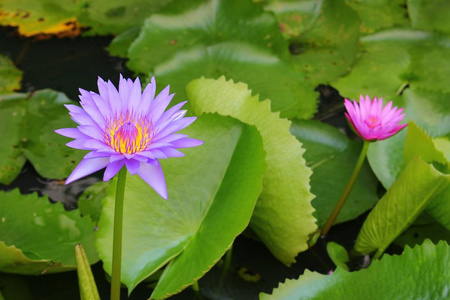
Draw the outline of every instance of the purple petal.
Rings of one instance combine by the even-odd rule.
[[[163,114],[159,119],[155,126],[159,126],[158,125],[163,123],[168,120],[176,113],[180,110],[182,106],[188,102],[186,101],[180,103],[175,105],[165,112]]]
[[[109,180],[117,174],[123,166],[124,166],[125,162],[124,160],[120,160],[108,164],[108,165],[105,170],[103,178],[103,181],[107,181]]]
[[[168,198],[167,190],[163,172],[159,162],[155,161],[158,163],[154,165],[146,163],[141,163],[137,174],[146,182],[163,198],[167,200]]]
[[[142,113],[143,115],[147,115],[152,102],[154,99],[156,88],[155,78],[153,77],[152,76],[151,83],[146,86],[141,96],[141,102],[138,111]]]
[[[111,155],[110,153],[100,152],[94,151],[92,151],[90,152],[84,156],[84,159],[96,158],[101,157],[110,157]]]
[[[119,93],[114,86],[111,81],[108,81],[107,85],[108,89],[108,97],[111,108],[112,113],[117,116],[122,112],[122,103],[120,99]]]
[[[65,183],[66,184],[68,184],[81,178],[98,171],[104,168],[108,165],[109,161],[109,157],[101,157],[103,158],[98,158],[84,159],[80,162],[67,179]]]
[[[79,126],[78,127],[79,131],[92,138],[99,140],[103,140],[104,138],[104,134],[102,130],[97,126],[89,125],[81,125]]]
[[[75,138],[73,139],[82,138],[87,138],[87,136],[81,132],[76,128],[62,128],[64,129],[59,129],[55,130],[55,132],[63,136],[70,138]]]
[[[128,107],[131,112],[137,112],[139,106],[141,101],[141,90],[142,92],[141,85],[139,79],[140,78],[136,78],[135,82],[134,82],[130,92],[128,103]]]
[[[77,149],[86,150],[93,150],[89,148],[87,148],[84,145],[85,141],[86,142],[92,139],[88,137],[85,138],[80,138],[67,143],[66,142],[66,146]]]
[[[99,140],[95,139],[90,139],[83,143],[83,147],[87,148],[85,149],[95,150],[99,150],[105,147],[109,147],[106,144]]]
[[[169,147],[165,147],[163,148],[157,149],[164,153],[167,157],[184,157],[185,155],[185,154],[173,148]]]
[[[191,138],[185,138],[174,141],[170,144],[176,148],[186,148],[199,146],[203,144],[203,141]]]
[[[151,113],[152,123],[155,124],[156,124],[166,109],[168,105],[169,105],[175,94],[171,94],[157,103],[156,102],[156,100],[152,103],[156,103],[153,107],[153,104],[150,110],[149,113],[150,115]]]
[[[123,78],[121,74],[120,76],[119,85],[119,93],[121,101],[122,106],[121,104],[122,109],[126,109],[129,98],[130,92],[130,88],[126,79]]]
[[[125,162],[127,168],[131,175],[135,175],[139,169],[140,165],[140,162],[134,159],[126,159]]]
[[[195,117],[189,117],[174,121],[169,125],[165,128],[160,131],[157,129],[155,129],[155,135],[159,138],[161,138],[168,135],[176,132],[188,126],[194,122],[197,118]]]

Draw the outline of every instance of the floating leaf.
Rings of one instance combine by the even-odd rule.
[[[0,94],[7,94],[15,90],[20,88],[20,83],[22,75],[21,71],[17,69],[9,58],[3,55],[0,55]]]
[[[265,7],[265,9],[273,12],[279,22],[279,26],[281,31],[286,38],[294,37],[298,36],[314,25],[319,15],[322,5],[322,1],[308,0],[304,1],[290,0],[269,0]]]
[[[381,32],[361,39],[362,45],[360,56],[349,74],[332,83],[333,87],[339,90],[340,94],[349,99],[359,99],[360,94],[368,95],[371,97],[381,97],[386,100],[391,100],[397,97],[397,92],[403,88],[407,82],[406,75],[409,71],[410,59],[410,54],[408,50],[416,41],[424,38],[422,33],[418,32],[403,30],[390,30],[392,31]]]
[[[411,248],[407,247],[401,256],[384,256],[380,261],[373,261],[370,267],[356,272],[348,272],[338,267],[332,275],[324,275],[307,270],[298,280],[288,280],[273,291],[271,295],[261,294],[260,300],[273,299],[283,300],[312,299],[334,299],[338,300],[351,299],[443,299],[449,298],[450,282],[450,273],[447,263],[450,259],[450,247],[444,241],[434,245],[427,239],[422,245]]]
[[[130,0],[125,2],[121,0],[97,0],[95,1],[86,1],[87,5],[83,12],[79,17],[79,21],[82,25],[90,28],[86,35],[103,35],[118,34],[132,27],[143,25],[145,19],[165,6],[174,0]]]
[[[406,9],[406,0],[375,0],[377,1],[369,0],[346,0],[346,3],[354,9],[359,15],[362,21],[361,31],[365,33],[372,33],[381,29],[397,26],[405,26],[409,25],[409,21]]]
[[[211,268],[232,244],[235,237],[243,231],[248,224],[256,201],[262,188],[262,178],[265,168],[261,137],[255,129],[230,118],[226,118],[216,115],[206,115],[201,117],[192,125],[183,132],[204,141],[204,145],[198,148],[185,150],[186,157],[161,161],[167,184],[169,200],[165,201],[147,184],[137,176],[129,176],[126,183],[123,234],[122,282],[126,284],[130,292],[140,282],[170,261],[154,291],[152,298],[162,298],[178,292],[193,283]],[[105,202],[98,227],[96,245],[106,270],[110,273],[112,260],[112,240],[115,184],[112,184]]]
[[[0,128],[9,128],[0,132],[0,137],[3,141],[0,145],[0,150],[7,159],[3,159],[0,163],[0,183],[7,184],[11,183],[19,173],[26,159],[29,159],[40,175],[47,178],[60,179],[67,177],[84,154],[83,151],[75,151],[65,145],[69,140],[54,133],[55,129],[74,126],[63,103],[70,103],[64,94],[48,90],[44,90],[29,94],[13,94],[5,96],[0,96]]]
[[[93,222],[97,223],[100,217],[102,208],[102,200],[106,197],[108,188],[111,183],[100,181],[90,186],[84,190],[83,194],[79,197],[77,202],[80,213],[85,217],[89,215]]]
[[[270,112],[270,101],[259,102],[259,96],[253,96],[245,84],[227,81],[222,77],[216,80],[202,78],[191,82],[186,88],[187,94],[192,110],[195,114],[214,112],[234,117],[245,123],[256,126],[262,136],[266,153],[266,159],[267,169],[264,175],[264,188],[258,201],[251,222],[251,227],[276,257],[285,264],[291,264],[299,252],[303,251],[308,248],[307,242],[310,234],[316,230],[315,219],[312,215],[313,210],[311,203],[313,196],[310,192],[309,182],[311,174],[310,169],[306,166],[303,156],[304,150],[301,143],[294,138],[289,132],[290,122],[279,118],[278,113]]]
[[[261,6],[247,0],[194,0],[192,1],[180,1],[169,7],[162,13],[153,15],[146,20],[138,38],[133,42],[128,52],[130,60],[128,64],[132,70],[143,73],[152,72],[156,65],[170,58],[178,51],[195,46],[210,46],[228,41],[241,41],[257,46],[276,54],[287,56],[287,44],[279,31],[277,22],[271,14],[263,11]]]
[[[413,122],[409,122],[406,137],[404,149],[404,161],[409,162],[414,156],[419,155],[424,161],[429,163],[436,162],[440,163],[444,165],[450,165],[443,153],[437,150],[432,140],[426,133],[423,129],[419,127]]]
[[[20,35],[31,36],[39,34],[56,34],[64,36],[76,36],[81,32],[77,21],[77,17],[86,1],[79,0],[67,1],[62,2],[57,0],[36,1],[32,0],[3,0],[0,6],[0,24],[4,26],[18,26]]]
[[[428,30],[434,30],[443,32],[450,33],[450,24],[448,21],[450,17],[450,3],[445,0],[435,0],[431,1],[427,0],[408,0],[407,3],[408,14],[411,20],[412,27],[414,28]]]
[[[359,31],[360,21],[356,13],[341,0],[336,0],[332,1],[325,1],[321,7],[319,16],[312,27],[293,40],[290,48],[294,47],[294,52],[300,52],[292,56],[292,61],[299,72],[304,73],[308,81],[315,85],[322,83],[328,83],[349,72],[352,65],[356,59],[356,55],[358,51],[359,39]]]
[[[317,219],[318,226],[322,227],[325,223],[346,186],[361,150],[362,144],[351,140],[337,129],[331,126],[320,122],[308,120],[293,121],[290,131],[302,143],[306,150],[304,155],[307,165],[313,172],[311,179],[311,192],[317,197],[311,202],[315,209],[314,215]],[[377,181],[368,164],[365,163],[349,197],[337,218],[336,223],[344,222],[355,218],[375,205],[378,198],[376,193],[377,187]]]
[[[433,166],[424,162],[420,157],[417,156],[411,160],[395,182],[367,217],[359,234],[354,248],[361,253],[368,254],[376,250],[381,254],[386,249],[393,240],[409,227],[430,202],[431,202],[450,186],[450,175],[445,175],[436,170]]]
[[[98,262],[98,257],[94,247],[94,224],[87,218],[81,218],[78,211],[65,211],[61,203],[51,204],[47,197],[39,197],[35,194],[23,195],[16,189],[11,192],[0,192],[0,234],[2,241],[0,245],[0,270],[5,272],[37,275],[48,268],[48,272],[59,272],[74,269],[76,264],[73,250],[76,244],[82,243],[85,247],[90,263]]]
[[[264,49],[244,43],[229,42],[208,47],[197,47],[178,53],[171,59],[158,65],[155,69],[154,74],[162,86],[170,85],[172,90],[181,99],[185,99],[185,85],[192,80],[204,76],[217,78],[223,75],[236,81],[246,82],[252,90],[259,93],[262,99],[272,99],[271,106],[272,111],[280,111],[283,117],[311,118],[316,110],[317,95],[312,86],[306,83],[302,75],[296,73],[290,65]]]
[[[128,49],[132,43],[138,36],[140,32],[141,28],[142,27],[131,27],[131,28],[123,32],[116,36],[108,46],[107,49],[109,53],[113,56],[119,56],[117,57],[127,58],[128,50]]]

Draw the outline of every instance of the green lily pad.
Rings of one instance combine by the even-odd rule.
[[[272,111],[280,111],[282,117],[310,118],[315,114],[318,96],[312,86],[306,83],[302,75],[297,73],[290,65],[269,52],[246,43],[230,42],[207,47],[195,47],[182,52],[178,52],[172,59],[158,65],[153,73],[162,87],[170,84],[171,90],[177,94],[178,99],[186,99],[185,88],[188,82],[202,76],[218,78],[223,75],[236,81],[246,82],[253,91],[260,94],[261,99],[272,99],[271,106]]]
[[[127,58],[128,50],[133,41],[138,37],[141,29],[141,27],[135,26],[137,27],[132,27],[127,30],[124,31],[117,35],[108,46],[107,49],[110,54],[110,55],[125,58]]]
[[[359,31],[360,21],[357,15],[350,7],[345,4],[344,0],[336,0],[332,1],[324,1],[319,14],[313,26],[301,34],[298,38],[294,38],[292,47],[296,47],[297,55],[292,55],[292,62],[300,74],[304,73],[308,81],[312,83],[314,86],[321,83],[326,84],[349,72],[356,59],[356,55],[358,51],[359,39]]]
[[[406,7],[406,0],[346,0],[346,3],[358,13],[362,21],[361,30],[364,34],[372,33],[381,29],[389,28],[395,26],[408,26],[410,22],[408,18]]]
[[[329,125],[317,121],[303,120],[301,121],[293,121],[290,131],[302,143],[306,150],[304,156],[306,161],[306,165],[313,171],[311,178],[311,192],[317,197],[311,202],[315,209],[314,215],[317,219],[317,223],[320,228],[324,225],[336,204],[347,184],[357,160],[362,146],[360,142],[350,140],[341,132],[337,129]],[[377,194],[377,180],[366,162],[362,168],[351,193],[337,218],[336,223],[344,222],[355,218],[375,205],[378,199]]]
[[[63,2],[56,0],[45,0],[41,1],[27,0],[5,0],[1,2],[0,11],[0,24],[4,26],[18,26],[19,33],[25,36],[30,36],[40,34],[65,34],[74,36],[79,34],[79,27],[77,21],[77,17],[86,2],[78,0]]]
[[[419,155],[424,161],[429,163],[433,162],[437,162],[444,165],[450,166],[449,161],[445,157],[443,153],[437,150],[433,141],[422,128],[418,127],[414,122],[409,122],[406,137],[404,151],[404,161],[409,162],[414,156]]]
[[[308,248],[307,242],[310,235],[317,229],[311,203],[313,196],[310,192],[310,182],[311,170],[305,165],[304,152],[302,145],[289,131],[291,123],[287,120],[280,119],[279,114],[270,112],[270,101],[260,102],[258,95],[253,96],[246,84],[227,81],[222,77],[216,80],[202,78],[191,82],[187,85],[186,90],[191,110],[198,115],[204,113],[213,112],[234,117],[247,124],[256,126],[262,136],[266,155],[267,170],[264,176],[264,188],[258,201],[251,222],[251,227],[276,258],[285,264],[293,263],[298,253]]]
[[[279,31],[277,22],[273,15],[263,11],[262,6],[255,4],[249,0],[195,0],[191,1],[180,1],[166,8],[163,13],[153,15],[146,20],[139,36],[130,47],[128,52],[130,60],[128,66],[136,72],[147,73],[153,71],[156,65],[174,56],[176,52],[195,46],[210,46],[228,41],[239,41],[258,46],[275,54],[287,56],[287,44]]]
[[[443,32],[450,33],[450,24],[448,21],[450,17],[450,3],[445,0],[435,0],[431,1],[427,0],[408,0],[407,3],[408,14],[411,20],[412,27],[414,28],[428,30],[434,30]]]
[[[402,255],[390,256],[384,256],[380,261],[373,261],[369,268],[354,272],[348,272],[338,267],[332,275],[324,275],[307,270],[298,280],[288,280],[273,291],[271,295],[261,294],[260,300],[273,299],[283,300],[312,299],[318,300],[323,299],[369,299],[445,299],[449,297],[450,281],[450,273],[447,263],[450,259],[450,248],[447,243],[441,242],[435,245],[427,239],[422,245],[411,248],[407,247]]]
[[[367,217],[357,238],[355,249],[361,253],[368,254],[376,250],[381,253],[388,247],[390,243],[411,225],[417,217],[425,208],[430,203],[436,200],[450,185],[450,175],[445,175],[436,170],[432,165],[425,163],[419,156],[415,156],[408,164],[391,187]]]
[[[359,58],[348,75],[342,77],[332,84],[339,91],[341,95],[349,99],[359,99],[360,94],[367,95],[371,97],[381,97],[386,100],[390,101],[398,97],[398,94],[408,81],[406,78],[408,73],[411,59],[409,49],[415,42],[423,37],[422,33],[404,30],[392,30],[361,38],[362,46]]]
[[[248,224],[256,202],[262,188],[262,178],[265,168],[262,140],[257,130],[233,119],[214,115],[200,116],[193,125],[182,131],[190,136],[203,140],[204,144],[197,148],[186,149],[184,158],[161,160],[170,200],[165,201],[147,184],[137,176],[128,176],[125,192],[123,235],[122,280],[131,292],[137,284],[169,262],[154,291],[152,297],[158,299],[178,292],[195,282],[215,264],[231,245],[235,237],[243,231]],[[112,261],[112,241],[114,206],[115,184],[112,184],[105,200],[98,227],[96,245],[106,270],[110,273]]]
[[[77,205],[81,215],[85,217],[88,216],[92,219],[93,222],[98,223],[101,214],[102,206],[102,200],[106,197],[108,188],[109,188],[110,182],[106,182],[100,181],[90,186],[82,193],[78,199]]]
[[[14,90],[20,89],[20,83],[22,75],[22,72],[16,68],[10,59],[6,56],[0,54],[0,94],[6,94],[10,93]]]
[[[265,9],[273,12],[279,22],[279,26],[281,31],[286,38],[296,37],[307,30],[314,25],[318,18],[323,2],[314,0],[305,0],[301,1],[297,0],[268,0],[265,5]]]
[[[90,30],[86,32],[86,35],[103,35],[118,34],[132,27],[143,25],[145,19],[154,13],[159,11],[174,0],[133,0],[124,2],[120,0],[97,0],[95,1],[86,1],[86,5],[85,8],[78,18],[82,25],[90,28]]]
[[[75,244],[83,244],[90,262],[94,263],[98,261],[98,257],[94,247],[94,224],[89,218],[81,218],[78,211],[65,211],[61,203],[51,204],[47,197],[39,197],[35,194],[23,195],[17,189],[10,192],[0,192],[0,235],[2,239],[0,246],[0,271],[21,274],[37,275],[48,269],[48,272],[59,272],[74,269],[76,265],[74,250]]]
[[[29,94],[13,94],[0,97],[0,127],[9,129],[1,132],[0,137],[3,142],[0,145],[0,150],[6,158],[0,162],[0,183],[5,184],[11,183],[19,173],[26,159],[29,159],[40,175],[47,178],[60,179],[67,177],[85,153],[84,151],[74,150],[64,145],[70,140],[55,133],[54,129],[73,127],[74,124],[63,104],[70,102],[64,94],[48,90],[43,90]]]

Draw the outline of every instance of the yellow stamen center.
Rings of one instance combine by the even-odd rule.
[[[118,154],[133,154],[141,151],[145,151],[151,143],[153,138],[153,132],[151,124],[145,120],[141,119],[136,120],[127,116],[124,118],[116,118],[110,122],[106,131],[105,132],[105,142],[115,150]]]

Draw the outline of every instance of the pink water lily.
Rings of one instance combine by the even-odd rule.
[[[406,115],[402,114],[403,108],[394,107],[391,100],[384,108],[382,98],[378,99],[374,97],[373,101],[367,96],[364,98],[361,94],[359,103],[355,101],[350,101],[346,98],[344,103],[347,110],[346,116],[356,133],[363,139],[367,141],[374,141],[386,139],[395,134],[405,127],[408,125],[406,124],[399,124]]]
[[[169,85],[155,98],[156,84],[153,77],[142,93],[139,77],[134,82],[121,76],[118,91],[110,81],[106,82],[99,77],[98,82],[99,94],[80,89],[80,100],[81,107],[74,105],[66,105],[72,118],[79,126],[75,128],[66,128],[55,131],[61,135],[75,139],[66,145],[70,147],[90,151],[77,166],[66,181],[67,184],[100,170],[106,168],[103,178],[104,182],[110,179],[125,165],[129,173],[138,175],[151,186],[158,194],[167,200],[168,196],[164,176],[159,160],[171,157],[180,157],[185,155],[176,149],[202,145],[202,141],[190,138],[186,135],[175,133],[193,123],[197,117],[184,117],[187,111],[179,109],[187,102],[180,103],[165,111],[175,94],[169,94]]]

